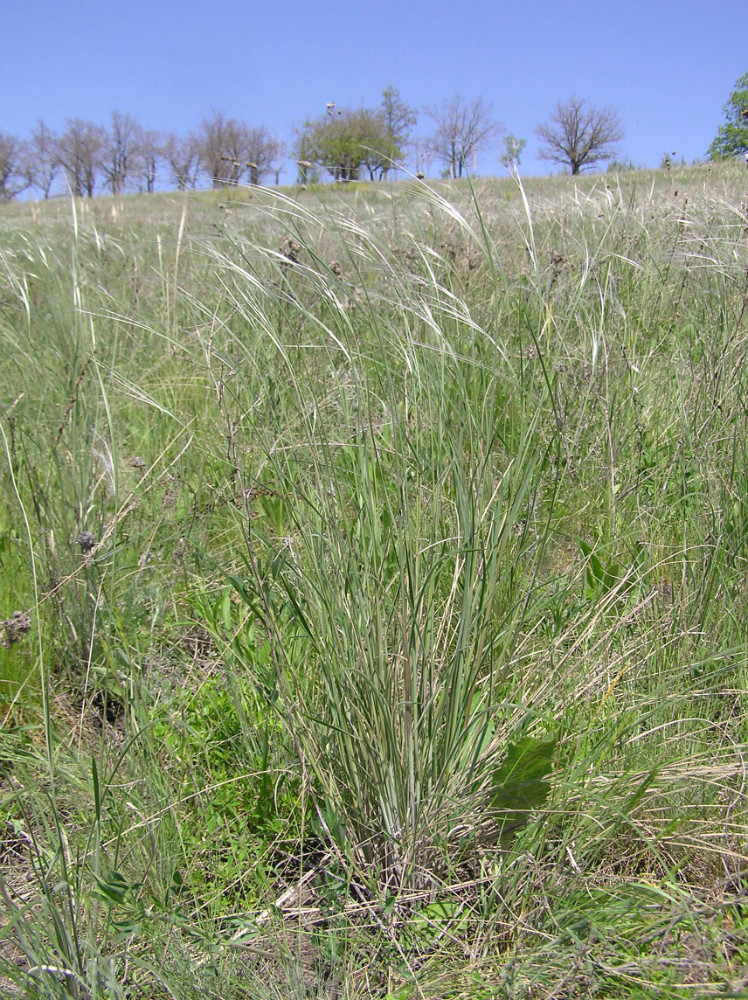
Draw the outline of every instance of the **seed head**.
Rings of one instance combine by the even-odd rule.
[[[20,639],[22,635],[29,632],[31,627],[31,620],[29,615],[20,611],[14,611],[10,617],[4,621],[0,621],[0,645],[8,648]]]
[[[82,531],[77,537],[77,543],[80,547],[83,553],[86,554],[92,550],[97,544],[96,539],[92,532],[88,531]]]

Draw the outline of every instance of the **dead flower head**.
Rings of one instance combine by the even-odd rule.
[[[298,263],[300,253],[302,249],[301,244],[289,236],[285,236],[282,240],[281,248],[281,252],[290,265]],[[281,265],[288,266],[284,260]]]
[[[78,535],[76,540],[82,551],[85,554],[89,553],[97,544],[96,539],[92,532],[88,531],[83,531]]]
[[[31,620],[30,615],[20,611],[14,611],[10,617],[4,621],[0,621],[0,645],[8,648],[13,644],[19,640],[21,636],[29,632],[31,627]]]

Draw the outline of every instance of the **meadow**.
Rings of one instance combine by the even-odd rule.
[[[0,206],[0,988],[7,996],[49,998],[387,998],[659,998],[748,996],[748,587],[748,181],[741,163],[612,175],[217,191]]]

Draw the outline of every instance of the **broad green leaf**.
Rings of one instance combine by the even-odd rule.
[[[527,736],[509,745],[503,762],[495,770],[491,804],[496,813],[502,832],[502,838],[518,830],[527,823],[531,811],[539,809],[544,803],[551,787],[547,778],[552,769],[554,754],[557,742],[555,738],[543,739]]]

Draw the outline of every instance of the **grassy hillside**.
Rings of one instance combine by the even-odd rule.
[[[50,998],[252,997],[511,998],[747,996],[748,512],[748,192],[742,164],[658,172],[516,181],[214,192],[3,206],[0,210],[0,722],[1,883],[0,974],[7,995]]]

